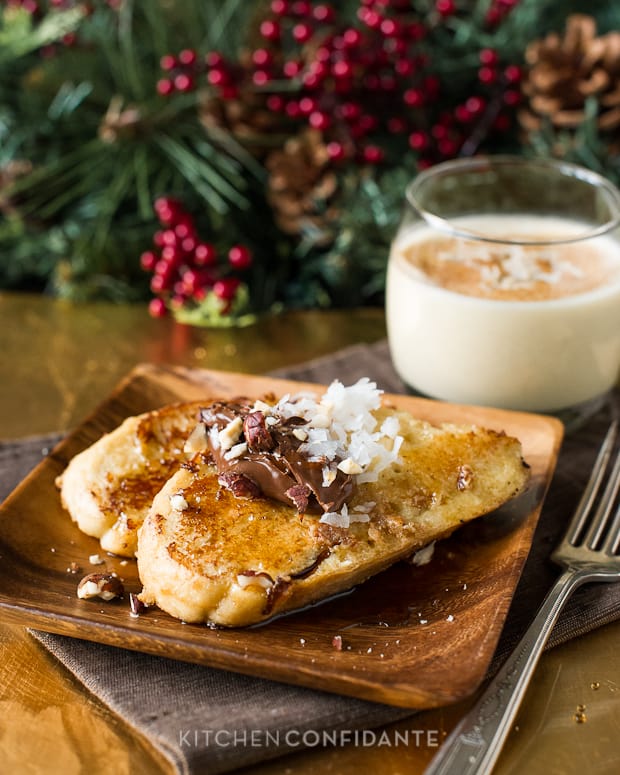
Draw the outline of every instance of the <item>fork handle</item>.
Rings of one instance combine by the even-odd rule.
[[[569,568],[555,582],[526,632],[505,663],[490,683],[480,698],[443,743],[424,775],[486,775],[491,772],[525,693],[544,646],[564,605],[574,590],[588,578],[587,571]]]

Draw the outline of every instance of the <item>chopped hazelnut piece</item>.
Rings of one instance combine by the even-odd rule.
[[[143,613],[147,609],[147,605],[134,593],[129,593],[130,615],[136,617]]]
[[[242,417],[238,416],[231,420],[225,428],[218,432],[218,438],[220,447],[222,451],[226,451],[235,445],[241,435],[243,428],[243,422]]]
[[[187,454],[194,454],[206,451],[208,447],[207,438],[207,431],[205,425],[202,423],[198,423],[195,427],[187,439],[184,446],[184,452]]]
[[[343,646],[342,637],[341,635],[335,635],[332,639],[332,644],[333,648],[337,651],[342,651]]]
[[[260,411],[254,411],[245,416],[243,423],[243,428],[248,448],[253,452],[266,452],[270,451],[274,448],[275,444],[274,440],[266,425],[265,415]]]
[[[232,471],[228,471],[220,474],[218,478],[218,482],[232,493],[236,498],[253,498],[260,495],[260,489],[256,483],[248,477],[243,474]]]
[[[124,586],[118,577],[109,573],[102,574],[92,573],[83,577],[80,581],[77,588],[77,596],[81,599],[87,599],[100,598],[107,601],[122,597],[124,593]]]
[[[351,458],[350,457],[343,460],[338,464],[337,468],[346,474],[350,475],[359,474],[363,472],[362,466]]]

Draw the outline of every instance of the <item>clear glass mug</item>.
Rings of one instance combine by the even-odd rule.
[[[578,416],[599,406],[620,375],[620,193],[608,180],[588,170],[563,162],[498,156],[450,161],[419,174],[407,189],[404,213],[390,252],[387,277],[386,312],[390,350],[396,371],[413,392],[452,402]]]

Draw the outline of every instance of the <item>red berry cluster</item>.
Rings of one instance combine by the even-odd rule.
[[[246,110],[280,115],[285,131],[293,134],[308,125],[319,133],[332,163],[378,165],[385,161],[397,163],[406,149],[411,148],[421,169],[462,153],[474,153],[491,132],[504,130],[514,121],[514,108],[520,98],[520,68],[505,62],[496,48],[467,51],[467,76],[474,85],[467,96],[456,90],[435,52],[434,40],[451,37],[455,16],[463,15],[463,0],[359,0],[355,20],[343,22],[338,16],[336,4],[315,0],[271,0],[266,13],[259,19],[255,47],[232,60],[213,50],[204,56],[191,48],[161,57],[157,92],[165,98],[206,86],[219,104],[228,103],[234,116],[240,101]],[[162,315],[170,308],[198,303],[210,293],[230,304],[240,286],[234,271],[248,268],[253,256],[245,246],[232,247],[219,266],[214,245],[199,242],[192,220],[176,200],[165,198],[156,202],[156,212],[163,229],[155,234],[155,249],[142,255],[142,266],[153,273],[151,287],[156,296],[151,305],[151,314]],[[491,0],[486,25],[496,27],[519,0]]]
[[[519,86],[522,76],[521,68],[516,65],[502,66],[499,53],[493,48],[485,48],[480,51],[479,56],[478,82],[482,93],[472,95],[454,108],[453,117],[463,131],[484,116],[490,108],[488,94],[490,89],[494,97],[492,128],[501,131],[508,129],[512,120],[512,109],[521,101],[521,92]]]
[[[155,296],[149,304],[149,312],[155,317],[166,315],[169,307],[182,307],[190,303],[199,303],[211,292],[222,301],[222,309],[224,313],[234,300],[241,282],[239,278],[225,274],[229,270],[245,270],[252,265],[252,253],[245,245],[235,245],[229,249],[226,262],[222,265],[215,245],[200,240],[193,217],[184,208],[179,200],[169,197],[159,197],[154,204],[155,213],[162,228],[154,234],[153,249],[142,253],[140,262],[143,269],[152,273],[150,286]]]
[[[382,162],[386,154],[385,135],[405,134],[410,127],[406,113],[436,98],[437,83],[425,75],[426,58],[418,46],[428,30],[411,9],[410,3],[401,1],[362,0],[357,15],[358,25],[340,25],[333,5],[296,0],[272,0],[269,14],[258,27],[264,43],[251,53],[248,66],[240,75],[234,66],[221,58],[209,67],[207,79],[223,101],[251,88],[264,94],[267,108],[291,120],[306,124],[324,134],[328,154],[335,161],[352,160],[373,164]],[[282,88],[283,82],[295,88]]]
[[[514,7],[518,5],[519,0],[491,0],[490,4],[485,16],[485,21],[489,27],[495,27],[499,25]]]
[[[443,17],[447,17],[451,16],[455,14],[457,10],[456,4],[454,0],[436,0],[435,4],[435,8],[438,14]]]
[[[204,66],[194,49],[188,48],[180,51],[177,55],[167,54],[161,58],[160,65],[163,75],[158,81],[156,87],[159,94],[163,96],[168,96],[176,92],[184,93],[193,91],[196,87],[198,76],[204,72]]]
[[[164,76],[156,86],[162,96],[196,88],[198,75],[203,74],[212,90],[223,101],[242,98],[249,93],[262,96],[266,107],[292,123],[307,124],[322,133],[329,156],[334,162],[347,161],[375,164],[383,162],[392,147],[399,154],[403,145],[389,140],[399,135],[416,153],[422,167],[457,154],[475,126],[486,115],[491,98],[494,103],[492,129],[505,129],[510,121],[509,110],[518,100],[518,68],[501,68],[498,53],[488,48],[480,52],[479,89],[461,104],[440,110],[445,85],[433,70],[432,47],[425,42],[436,27],[444,24],[459,11],[455,0],[434,0],[431,10],[420,15],[410,0],[359,0],[356,25],[339,23],[334,5],[306,0],[272,0],[269,11],[258,26],[262,42],[241,61],[231,62],[215,51],[200,59],[192,49],[161,58]],[[494,25],[507,13],[519,0],[492,0]],[[497,106],[497,94],[505,104]]]

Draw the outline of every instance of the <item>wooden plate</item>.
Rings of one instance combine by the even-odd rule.
[[[453,405],[402,396],[390,396],[395,404],[426,420],[477,423],[519,437],[532,472],[531,485],[523,495],[495,513],[467,525],[437,547],[431,563],[420,568],[401,562],[345,595],[254,628],[223,630],[184,624],[153,608],[138,618],[131,617],[127,600],[109,603],[78,600],[75,590],[79,576],[66,570],[75,562],[87,572],[106,569],[124,578],[127,593],[140,591],[135,562],[105,555],[105,566],[91,567],[88,557],[101,551],[96,540],[82,534],[61,507],[54,481],[72,456],[118,425],[126,417],[178,400],[260,395],[272,391],[279,395],[309,386],[305,384],[231,373],[142,365],[133,370],[96,412],[54,449],[9,497],[0,511],[0,607],[6,616],[31,627],[93,641],[405,707],[426,708],[454,702],[473,692],[483,679],[492,656],[529,548],[562,438],[562,427],[559,421],[536,415]],[[342,652],[332,646],[334,635],[342,635]]]

